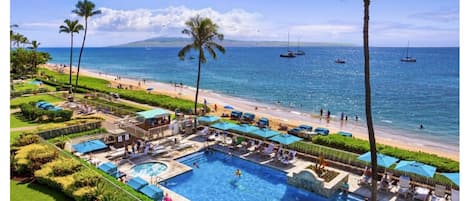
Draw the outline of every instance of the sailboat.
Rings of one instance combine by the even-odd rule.
[[[300,45],[300,43],[298,40],[298,46],[297,51],[293,54],[298,55],[305,55],[305,52],[299,49]]]
[[[409,47],[409,43],[408,41],[408,46],[406,50],[406,57],[400,59],[402,60],[399,61],[404,62],[416,62],[416,58],[410,57],[408,54]]]
[[[288,58],[292,58],[296,57],[294,53],[293,52],[289,50],[289,32],[288,35],[288,42],[287,53],[281,54],[280,53],[280,57]]]

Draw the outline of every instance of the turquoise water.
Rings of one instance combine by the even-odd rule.
[[[304,201],[308,200],[321,201],[327,201],[328,199],[315,194],[286,184],[286,173],[261,165],[257,164],[232,156],[216,151],[209,153],[199,152],[182,158],[177,160],[187,165],[193,167],[193,171],[174,177],[163,182],[164,186],[181,195],[193,201],[216,201],[220,200],[227,201]],[[347,199],[341,198],[331,198],[335,200],[353,201],[360,200],[351,196]],[[241,169],[242,177],[237,177],[234,173],[237,169]],[[198,169],[193,166],[194,162],[198,163]]]
[[[363,53],[361,47],[304,47],[306,55],[291,59],[280,58],[279,54],[285,51],[285,48],[272,48],[256,47],[250,48],[228,47],[225,55],[219,55],[217,61],[210,60],[202,68],[200,88],[264,103],[274,104],[279,100],[283,106],[309,113],[319,113],[320,108],[331,111],[332,115],[339,116],[342,111],[350,117],[358,116],[364,120]],[[417,63],[405,63],[399,61],[405,52],[405,48],[370,48],[373,115],[375,126],[379,128],[405,132],[418,138],[427,138],[456,147],[459,143],[459,48],[410,48],[409,53],[417,59]],[[195,86],[197,70],[197,60],[180,61],[177,57],[178,48],[152,48],[148,51],[144,48],[88,48],[84,51],[83,68],[115,75],[167,82],[182,82],[186,85]],[[49,52],[53,58],[52,63],[68,64],[69,48],[43,48],[40,50]],[[333,61],[339,57],[346,60],[346,64],[337,64]],[[418,128],[421,123],[426,129]]]
[[[136,177],[139,176],[156,176],[161,173],[165,171],[166,171],[167,167],[165,164],[157,162],[148,162],[150,163],[145,163],[139,164],[133,167],[132,170],[132,176]]]

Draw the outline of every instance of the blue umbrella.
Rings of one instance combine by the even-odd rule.
[[[436,167],[424,164],[419,162],[413,161],[401,161],[396,165],[395,169],[401,171],[413,173],[427,177],[433,177],[436,171]]]
[[[198,117],[198,120],[202,122],[210,122],[208,123],[214,122],[219,120],[221,118],[214,116],[200,116],[202,117]]]
[[[230,130],[232,130],[243,133],[250,133],[255,131],[259,129],[258,127],[253,126],[245,124],[241,124],[241,125],[231,128]]]
[[[459,173],[440,173],[449,179],[454,183],[459,186]]]
[[[249,133],[263,138],[267,138],[277,135],[281,134],[280,133],[276,131],[270,130],[272,129],[268,129],[264,128],[266,129],[262,129],[254,130],[256,131]]]
[[[270,140],[281,143],[281,144],[286,145],[293,144],[291,143],[297,142],[302,140],[303,139],[292,135],[286,134],[280,134],[282,135],[277,135],[271,138],[270,139]]]
[[[229,105],[225,105],[224,108],[227,109],[232,110],[235,108],[233,106]]]
[[[379,153],[377,153],[377,161],[378,165],[388,168],[393,164],[399,160],[400,159],[396,158]],[[356,159],[361,160],[367,162],[371,162],[371,152],[367,152],[367,153],[361,155]]]
[[[212,128],[214,128],[222,130],[227,130],[234,127],[239,126],[236,124],[224,122],[221,122],[211,125]]]

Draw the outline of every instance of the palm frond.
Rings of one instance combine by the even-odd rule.
[[[215,59],[216,59],[217,56],[214,50],[211,46],[207,45],[206,44],[205,48],[214,60]]]
[[[213,42],[207,42],[206,45],[212,48],[214,47],[219,51],[224,54],[226,52],[225,48],[221,45],[217,43]]]
[[[189,44],[187,45],[181,49],[178,53],[178,56],[180,60],[184,60],[186,53],[190,51],[193,47],[193,44]]]

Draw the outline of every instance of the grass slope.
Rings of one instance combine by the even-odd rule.
[[[63,193],[59,191],[46,186],[34,182],[32,183],[20,183],[14,180],[10,180],[10,200],[13,201],[37,200],[44,201],[71,201],[74,200],[68,197]]]

